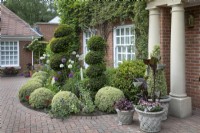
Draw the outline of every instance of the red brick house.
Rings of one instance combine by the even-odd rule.
[[[129,20],[127,20],[121,23],[119,22],[114,23],[114,24],[107,28],[108,32],[108,34],[106,38],[107,42],[106,55],[105,59],[106,59],[107,66],[113,67],[117,67],[123,60],[130,60],[135,58],[135,40],[134,23]],[[80,36],[81,44],[81,54],[82,52],[85,56],[86,55],[88,51],[87,46],[87,42],[90,38],[93,35],[100,31],[94,30],[88,30],[83,32],[82,32]],[[84,66],[87,67],[87,65],[88,64],[84,63]]]
[[[183,118],[191,115],[192,111],[197,112],[200,108],[200,1],[198,0],[148,0],[147,6],[147,10],[149,10],[149,40],[148,44],[149,52],[150,54],[155,44],[160,44],[161,48],[162,60],[165,65],[166,63],[166,74],[168,85],[170,91],[170,95],[172,99],[170,103],[170,113],[175,116]]]
[[[41,36],[31,28],[31,26],[24,21],[7,8],[4,5],[0,4],[0,69],[4,69],[6,67],[13,67],[19,69],[21,73],[26,68],[26,64],[31,63],[32,63],[32,52],[26,50],[25,47],[31,42],[33,38],[40,38]]]
[[[43,36],[44,41],[48,41],[49,42],[54,36],[54,32],[57,27],[58,27],[60,19],[57,15],[56,17],[51,20],[48,22],[39,22],[35,23],[34,28],[37,32]]]

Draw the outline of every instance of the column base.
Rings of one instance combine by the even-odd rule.
[[[171,100],[169,106],[169,114],[176,117],[183,118],[191,116],[192,112],[192,110],[191,97],[187,97],[181,98],[171,97]]]

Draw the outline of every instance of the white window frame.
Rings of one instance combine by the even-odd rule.
[[[135,43],[135,39],[136,35],[135,34],[135,30],[134,25],[125,25],[121,26],[117,26],[114,30],[113,35],[113,40],[114,44],[113,47],[114,45],[113,49],[114,53],[113,51],[114,67],[118,67],[119,63],[118,58],[118,53],[117,53],[118,51],[116,50],[118,46],[125,46],[125,47],[129,46],[133,46],[132,51],[133,49],[132,54],[132,58],[131,60],[135,59],[135,54],[136,50]],[[124,29],[129,28],[133,28],[133,35],[125,35],[125,31],[124,30],[124,37],[130,37],[133,36],[132,44],[127,44],[129,45],[125,44],[121,44],[121,38],[120,40],[120,44],[121,45],[117,44],[117,37],[123,37],[123,36],[119,35],[120,36],[117,36],[117,29],[120,29],[120,33],[121,35],[121,31],[122,27]],[[127,61],[127,54],[128,56],[127,49],[126,47],[126,53],[125,51],[126,59]],[[130,33],[132,32],[130,31],[129,31]],[[122,51],[121,55],[123,53]],[[129,41],[131,41],[130,39]],[[124,41],[125,43],[125,40]]]
[[[89,50],[88,50],[87,46],[87,42],[85,41],[88,41],[91,37],[95,35],[96,31],[94,30],[89,29],[89,30],[84,31],[83,34],[83,48],[84,62],[84,67],[87,68],[88,66],[88,65],[85,61],[85,57]],[[85,36],[89,33],[90,33],[90,37],[86,36],[88,37]]]
[[[5,40],[3,41],[1,41],[0,44],[0,67],[4,68],[5,67],[19,67],[20,59],[19,54],[20,56],[19,42],[20,41],[12,40],[14,41]],[[12,52],[17,51],[17,55],[14,56],[17,56],[17,64],[13,64],[11,65],[10,63],[8,64],[5,63],[5,65],[2,65],[1,62],[1,53],[2,51],[1,46],[1,42],[4,42],[5,45],[5,42],[9,42],[9,46],[11,41],[12,43],[13,41],[13,45],[16,41],[17,45],[17,50],[12,50],[14,51]],[[10,58],[10,55],[9,53],[9,57]],[[11,60],[9,59],[9,61]]]

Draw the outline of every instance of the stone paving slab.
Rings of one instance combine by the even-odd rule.
[[[63,121],[59,119],[51,119],[48,114],[41,112],[35,111],[25,107],[19,101],[17,96],[18,90],[27,80],[27,78],[21,77],[11,77],[7,78],[0,78],[0,133],[143,133],[139,128],[139,123],[137,114],[134,114],[134,120],[133,124],[129,125],[118,125],[117,119],[117,115],[112,115],[90,116],[73,116]],[[162,129],[160,133],[200,133],[200,115],[194,115],[190,117],[185,119],[174,118],[170,116],[167,120],[162,123]]]

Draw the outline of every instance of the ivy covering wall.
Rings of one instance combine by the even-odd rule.
[[[136,27],[136,32],[137,40],[136,38],[137,57],[140,58],[146,58],[148,54],[147,53],[147,49],[148,44],[147,44],[148,22],[148,11],[145,10],[146,4],[145,0],[137,1],[126,0],[122,1],[90,1],[92,0],[84,1],[75,1],[59,0],[55,0],[55,3],[58,9],[58,14],[59,14],[61,18],[61,22],[65,24],[72,25],[76,30],[78,32],[90,29],[96,29],[99,31],[99,35],[103,37],[105,39],[107,39],[109,32],[113,30],[113,26],[115,22],[119,22],[123,23],[126,19],[132,20]]]

